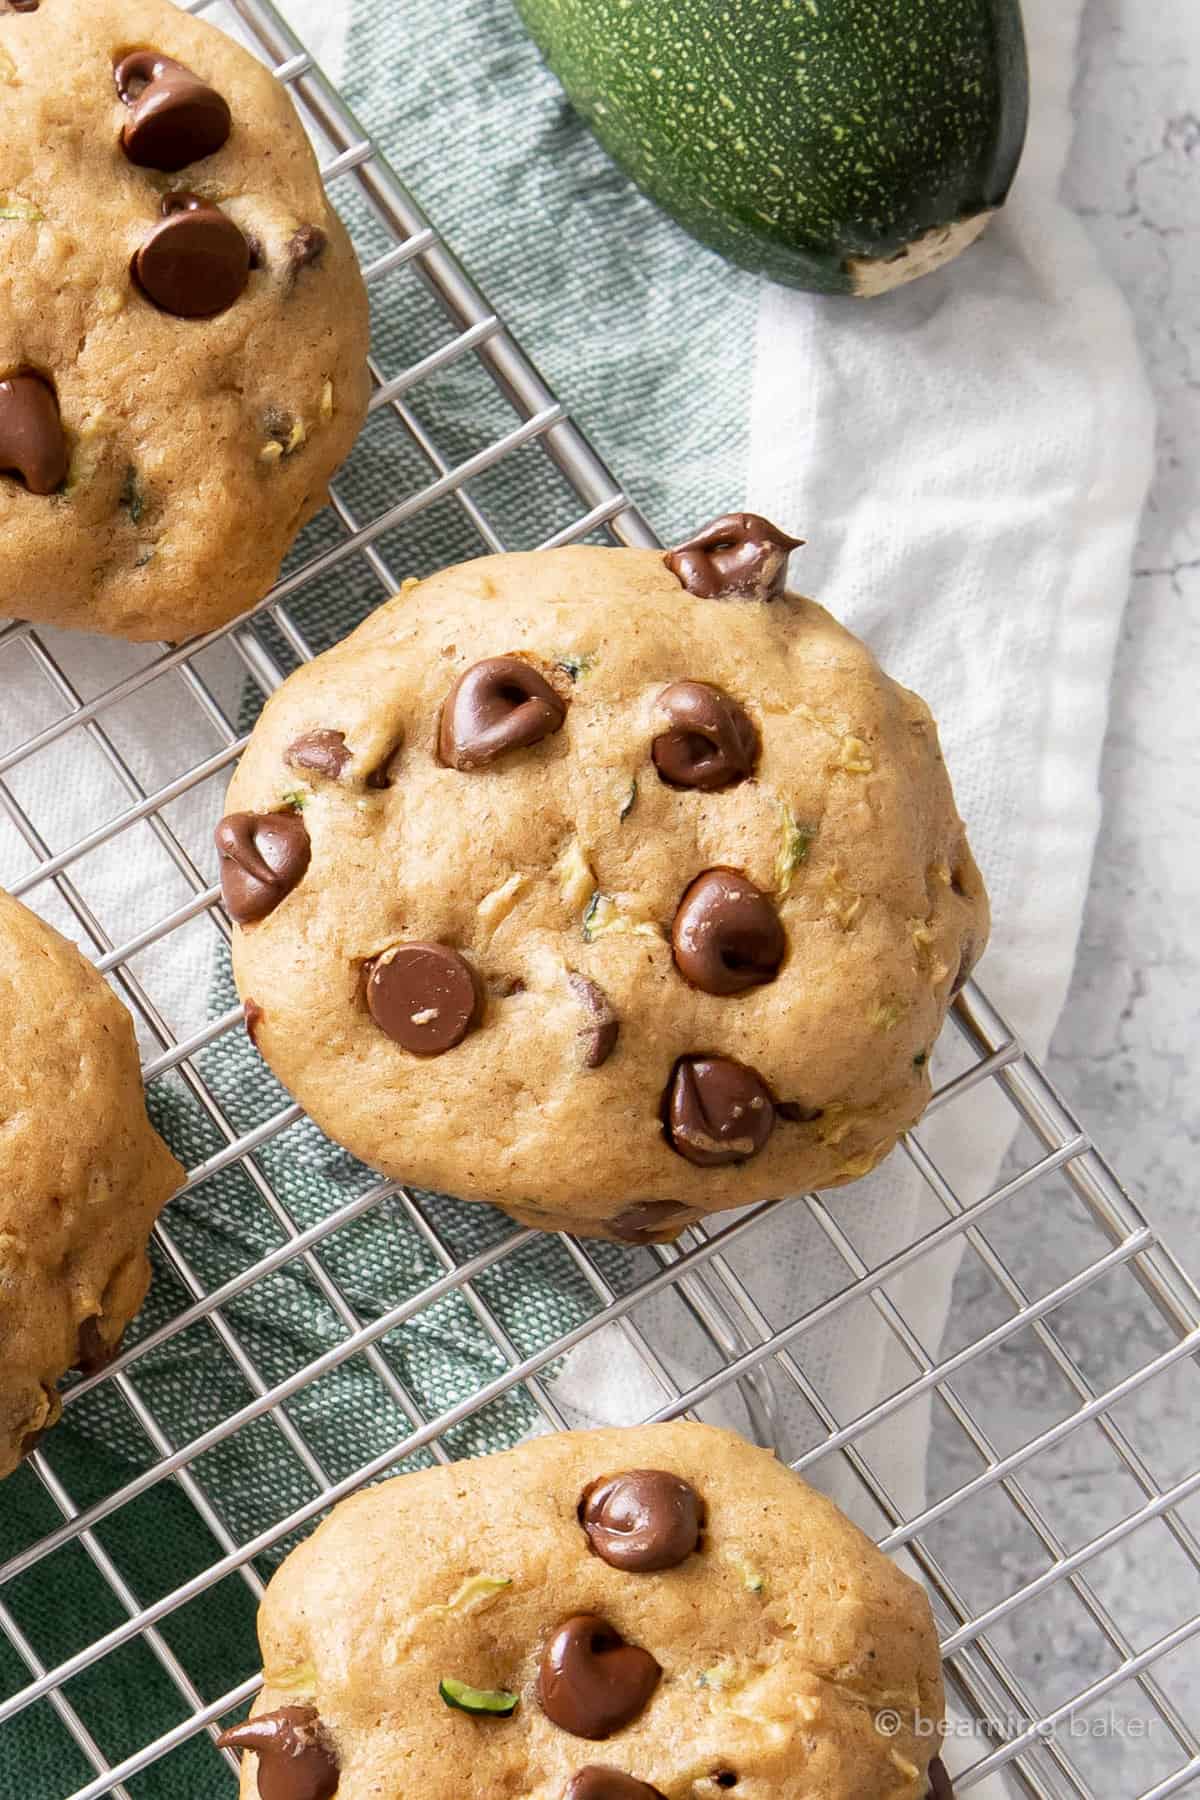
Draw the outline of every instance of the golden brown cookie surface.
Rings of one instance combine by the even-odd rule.
[[[147,1121],[132,1020],[104,981],[74,947],[16,901],[0,892],[0,1478],[10,1473],[31,1441],[60,1416],[56,1383],[71,1366],[99,1366],[119,1345],[121,1334],[143,1300],[150,1274],[145,1250],[155,1218],[183,1172]]]
[[[256,1004],[256,1043],[285,1084],[329,1134],[390,1175],[468,1198],[494,1200],[533,1224],[622,1237],[670,1236],[696,1215],[863,1175],[919,1115],[930,1092],[926,1060],[956,982],[986,941],[987,908],[925,704],[884,677],[864,646],[806,598],[709,598],[688,592],[659,553],[583,547],[477,560],[407,588],[342,644],[293,676],[267,705],[231,787],[221,838],[239,992]]]
[[[606,1789],[592,1770],[613,1770],[673,1800],[717,1800],[724,1791],[759,1800],[923,1800],[943,1702],[937,1637],[925,1595],[828,1502],[765,1452],[722,1430],[682,1423],[553,1435],[502,1455],[402,1476],[343,1503],[271,1581],[258,1621],[266,1680],[255,1717],[291,1711],[280,1729],[303,1732],[316,1792],[348,1800],[394,1800],[418,1790],[434,1800],[469,1792],[531,1800],[606,1800],[638,1790]],[[289,1793],[271,1779],[287,1765],[269,1751],[243,1759],[242,1796]],[[472,1688],[501,1711],[465,1711],[443,1698],[441,1688],[473,1707]],[[598,1511],[617,1530],[604,1539],[584,1528]]]
[[[131,638],[182,637],[227,621],[265,594],[295,533],[324,501],[329,477],[350,449],[366,409],[367,300],[351,244],[324,194],[310,146],[287,95],[259,62],[221,33],[162,0],[42,0],[33,11],[0,10],[0,530],[4,614]]]

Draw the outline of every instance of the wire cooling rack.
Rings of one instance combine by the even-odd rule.
[[[23,697],[21,742],[0,718],[0,880],[82,941],[136,1016],[152,1108],[167,1126],[186,1100],[209,1136],[187,1135],[188,1180],[156,1231],[152,1299],[113,1366],[68,1389],[64,1422],[0,1492],[0,1797],[233,1795],[236,1767],[213,1740],[257,1689],[254,1606],[279,1555],[335,1501],[368,1479],[470,1449],[469,1427],[518,1400],[517,1423],[564,1424],[552,1374],[566,1352],[611,1325],[652,1385],[657,1417],[704,1410],[717,1396],[739,1395],[744,1430],[779,1445],[805,1473],[848,1479],[875,1537],[913,1561],[935,1601],[952,1700],[971,1739],[962,1792],[1002,1769],[1028,1795],[1160,1800],[1200,1785],[1200,1512],[1194,1443],[1159,1442],[1148,1403],[1162,1383],[1192,1383],[1176,1411],[1200,1419],[1200,1294],[978,987],[969,986],[938,1049],[935,1109],[954,1108],[968,1138],[978,1109],[1009,1108],[1018,1144],[990,1191],[948,1181],[917,1130],[899,1151],[920,1174],[927,1207],[911,1237],[880,1260],[855,1242],[853,1204],[789,1203],[837,1269],[780,1316],[755,1290],[756,1240],[773,1206],[689,1230],[677,1245],[611,1256],[603,1245],[553,1240],[575,1296],[576,1324],[513,1322],[503,1295],[535,1235],[497,1219],[489,1241],[464,1247],[457,1207],[370,1178],[332,1182],[324,1209],[301,1216],[284,1174],[293,1134],[312,1129],[284,1099],[262,1109],[214,1079],[222,1049],[243,1026],[231,993],[197,1012],[178,970],[221,955],[228,937],[207,836],[247,726],[245,693],[263,695],[328,641],[327,581],[373,605],[406,575],[457,555],[594,538],[649,545],[655,537],[291,32],[264,0],[201,0],[190,7],[249,42],[290,90],[320,151],[326,181],[355,238],[378,313],[403,324],[376,334],[372,416],[329,509],[308,529],[276,590],[249,620],[177,648],[112,647],[104,681],[75,671],[72,640],[19,623],[0,632],[0,688]],[[809,1348],[853,1308],[887,1328],[890,1372],[884,1397],[853,1416],[838,1416]],[[247,1295],[268,1308],[275,1279],[299,1273],[332,1321],[329,1347],[283,1371],[268,1362]],[[341,1252],[365,1220],[382,1212],[423,1258],[420,1278],[371,1309],[350,1289]],[[935,1359],[904,1313],[904,1284],[947,1245],[961,1245],[974,1299]],[[259,1253],[207,1268],[190,1247],[186,1224],[234,1174],[272,1228]],[[939,1488],[916,1510],[892,1494],[878,1439],[909,1410],[955,1443]],[[456,1305],[487,1348],[474,1383],[452,1399],[421,1379],[413,1334]],[[383,1447],[322,1426],[305,1402],[352,1365],[374,1382],[392,1433]],[[223,1460],[269,1441],[296,1476],[231,1512]],[[83,758],[105,775],[103,817],[82,834],[42,807]],[[1007,1349],[1033,1346],[1057,1381],[1057,1407],[1004,1407]],[[128,721],[166,717],[190,759],[167,779],[145,775]],[[1149,1642],[1136,1605],[1140,1568],[1153,1566],[1177,1600],[1177,1621]],[[1091,1643],[1097,1675],[1082,1692],[1064,1677],[1055,1648],[1066,1612]],[[194,1384],[189,1429],[170,1433],[154,1406],[162,1366]],[[664,1314],[693,1333],[686,1372],[656,1347]],[[1096,1515],[1089,1477],[1121,1473],[1121,1515]],[[995,1570],[976,1550],[999,1536],[1019,1520],[1022,1548]],[[1097,1356],[1096,1317],[1120,1331],[1123,1374],[1114,1384],[1112,1342]],[[448,381],[469,401],[451,416],[425,401]],[[1053,1261],[1041,1251],[1038,1220],[1056,1212]],[[157,856],[163,881],[121,881]]]

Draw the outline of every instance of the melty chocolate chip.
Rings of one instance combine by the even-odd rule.
[[[681,973],[693,986],[711,995],[730,996],[774,980],[786,951],[786,937],[776,909],[769,898],[737,870],[718,866],[703,873],[686,889],[672,927],[673,957]]]
[[[661,1677],[661,1668],[648,1651],[625,1642],[612,1625],[598,1616],[582,1614],[569,1618],[555,1633],[542,1657],[536,1693],[544,1714],[556,1725],[575,1736],[593,1740],[605,1739],[635,1719],[647,1704]]]
[[[306,224],[297,229],[287,243],[285,250],[288,267],[293,281],[303,269],[313,266],[319,262],[326,248],[327,240],[325,233],[316,226]]]
[[[750,513],[734,513],[719,517],[686,543],[667,552],[663,560],[688,592],[703,598],[739,597],[766,600],[783,593],[789,554],[804,541],[791,538],[761,516]]]
[[[729,1058],[693,1056],[681,1059],[676,1065],[664,1095],[664,1122],[669,1144],[684,1158],[698,1167],[713,1167],[742,1162],[762,1151],[774,1128],[775,1113],[770,1091],[755,1071]]]
[[[684,1225],[701,1216],[697,1211],[676,1201],[650,1200],[632,1203],[608,1222],[608,1227],[619,1240],[636,1244],[669,1241],[678,1235]]]
[[[339,1763],[322,1730],[319,1714],[311,1706],[289,1706],[254,1717],[221,1733],[217,1741],[218,1748],[251,1751],[258,1757],[257,1790],[261,1800],[332,1800],[339,1783]]]
[[[351,753],[347,747],[344,732],[325,729],[317,729],[302,735],[290,744],[284,754],[284,761],[291,768],[335,780],[339,779],[351,760]]]
[[[929,1783],[926,1800],[955,1800],[954,1788],[944,1762],[939,1757],[932,1760],[927,1771]]]
[[[574,1775],[565,1791],[564,1800],[666,1800],[660,1790],[608,1765],[588,1765]]]
[[[372,964],[366,987],[367,1005],[376,1024],[395,1042],[416,1055],[438,1056],[460,1043],[478,1017],[480,1006],[479,989],[472,968],[456,950],[438,943],[413,942],[401,944],[379,956]]]
[[[32,13],[38,11],[40,4],[40,0],[8,0],[9,9],[16,13]]]
[[[636,1469],[594,1482],[585,1490],[579,1504],[580,1521],[593,1551],[610,1566],[629,1572],[653,1572],[677,1567],[699,1547],[704,1509],[696,1490],[686,1480],[662,1470]]]
[[[473,770],[487,765],[506,752],[535,744],[563,727],[567,704],[531,663],[512,655],[477,662],[459,678],[442,708],[437,742],[441,763],[459,770]]]
[[[308,868],[311,856],[310,838],[301,816],[293,811],[262,813],[242,812],[229,815],[220,822],[214,835],[220,861],[220,885],[229,914],[239,926],[254,923],[266,918],[300,882]]]
[[[110,1342],[104,1338],[100,1330],[98,1316],[92,1315],[81,1321],[78,1331],[75,1366],[85,1375],[92,1375],[109,1366],[119,1353],[122,1339],[120,1333],[115,1341]]]
[[[233,305],[245,289],[249,277],[250,255],[248,242],[235,223],[217,207],[190,192],[168,194],[162,201],[163,218],[151,231],[131,261],[132,278],[150,302],[160,310],[180,318],[204,318],[218,315]]]
[[[188,68],[152,49],[139,49],[128,54],[114,68],[114,78],[119,98],[131,111],[121,135],[122,148],[129,161],[138,166],[172,173],[219,150],[228,139],[232,124],[229,106],[222,96]]]
[[[611,1055],[616,1045],[620,1029],[619,1022],[603,989],[587,977],[571,971],[567,978],[572,992],[587,1016],[587,1022],[577,1034],[582,1050],[584,1067],[594,1069],[603,1065]]]
[[[43,496],[53,493],[65,479],[68,468],[68,454],[54,391],[49,383],[33,373],[15,373],[0,382],[0,471],[17,475],[32,494]]]
[[[716,792],[743,780],[753,771],[759,755],[759,737],[755,725],[741,704],[715,685],[685,679],[670,685],[658,696],[657,706],[669,722],[669,728],[652,739],[652,758],[660,778],[670,786]]]

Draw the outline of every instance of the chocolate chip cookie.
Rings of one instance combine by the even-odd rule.
[[[0,892],[0,1478],[5,1477],[61,1413],[56,1382],[71,1366],[93,1371],[117,1351],[123,1331],[144,1297],[149,1278],[146,1245],[154,1219],[184,1173],[147,1122],[131,1018],[100,976],[75,948],[19,903]]]
[[[471,1794],[545,1800],[716,1800],[726,1789],[753,1800],[923,1800],[936,1776],[943,1697],[937,1635],[925,1595],[835,1508],[771,1455],[722,1430],[680,1422],[544,1437],[506,1454],[404,1475],[342,1503],[271,1580],[258,1620],[265,1681],[251,1721],[227,1730],[223,1744],[244,1750],[240,1791],[245,1800],[399,1800],[417,1791],[431,1800]]]
[[[668,1239],[701,1214],[865,1175],[919,1116],[930,1093],[927,1059],[948,1004],[986,943],[988,912],[926,705],[883,675],[867,650],[815,603],[783,589],[789,539],[752,515],[732,515],[674,553],[582,547],[480,559],[409,585],[340,645],[293,675],[267,705],[233,782],[218,841],[239,992],[254,1009],[256,1043],[284,1083],[330,1135],[394,1178],[501,1205],[526,1223],[633,1240]]]
[[[266,593],[297,530],[325,502],[328,479],[347,453],[364,418],[368,388],[366,295],[352,246],[325,196],[311,148],[287,95],[258,61],[221,33],[163,0],[31,0],[0,9],[0,612],[133,639],[179,638],[226,622]]]

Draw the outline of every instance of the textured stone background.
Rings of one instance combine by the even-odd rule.
[[[1055,1039],[1050,1075],[1190,1271],[1200,1275],[1200,1217],[1196,1173],[1200,1131],[1200,202],[1200,9],[1193,0],[1089,0],[1076,102],[1078,129],[1066,191],[1130,303],[1161,414],[1157,475],[1143,529],[1122,637],[1103,772],[1104,822],[1069,1008]],[[1155,1524],[1088,1566],[1091,1587],[1115,1612],[1135,1652],[1200,1612],[1200,1581],[1164,1526]],[[1122,1661],[1077,1597],[1061,1588],[1024,1611],[1006,1641],[1043,1705],[1064,1701]],[[1130,1513],[1144,1498],[1093,1428],[1028,1471],[1027,1489],[1072,1549]],[[1075,1403],[1039,1346],[1023,1334],[992,1359],[965,1396],[983,1409],[1002,1454],[1069,1411]],[[1130,1281],[1122,1278],[1069,1309],[1063,1331],[1096,1389],[1111,1385],[1170,1342]],[[1133,1683],[1114,1695],[1119,1725],[1144,1722],[1144,1735],[1116,1735],[1098,1713],[1096,1739],[1069,1744],[1102,1800],[1131,1800],[1187,1761]],[[1120,1408],[1121,1422],[1161,1481],[1179,1480],[1200,1458],[1200,1371],[1185,1362]],[[1047,1557],[1013,1505],[1000,1496],[987,1509],[987,1532],[950,1525],[944,1551],[970,1573],[976,1605],[988,1603],[1047,1567]],[[1023,1241],[1005,1242],[1003,1252],[1034,1293],[1079,1268],[1082,1223],[1061,1190],[1047,1188],[1026,1210]],[[1162,1689],[1200,1728],[1200,1637],[1161,1664]],[[955,1426],[938,1418],[931,1474],[935,1494],[955,1486],[981,1466]],[[955,1294],[959,1319],[987,1304],[990,1279],[968,1259]],[[1200,1533],[1200,1508],[1193,1501],[1180,1515]]]

